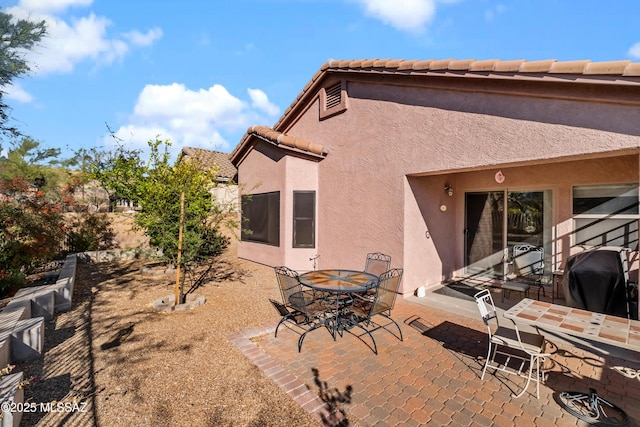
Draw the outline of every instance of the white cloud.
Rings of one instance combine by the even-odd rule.
[[[27,104],[33,102],[33,96],[24,90],[19,84],[14,82],[14,83],[3,88],[4,93],[7,99],[14,100],[18,102]]]
[[[162,37],[162,29],[154,28],[146,32],[134,29],[118,37],[110,35],[108,30],[112,23],[108,18],[90,13],[83,17],[66,20],[59,15],[66,9],[73,6],[87,6],[91,5],[91,0],[21,0],[18,5],[6,11],[15,17],[36,21],[45,20],[47,27],[47,34],[42,40],[39,46],[27,53],[26,57],[32,65],[34,74],[68,73],[72,72],[77,64],[87,61],[91,61],[99,65],[107,65],[117,61],[121,61],[130,51],[132,46],[149,46],[156,40]]]
[[[269,101],[267,96],[262,90],[258,89],[247,89],[252,102],[253,107],[266,113],[270,116],[276,116],[280,111],[279,107]]]
[[[436,8],[436,0],[397,0],[393,1],[383,0],[359,0],[357,1],[365,7],[366,14],[375,17],[399,30],[414,32],[419,32],[423,30],[427,24],[431,22],[435,14]]]
[[[123,34],[129,40],[135,45],[140,46],[148,46],[152,45],[154,41],[159,39],[164,35],[161,29],[156,27],[150,30],[146,33],[142,33],[136,30]]]
[[[628,49],[628,55],[632,58],[636,59],[640,59],[640,42],[638,42],[636,43]]]
[[[251,125],[258,123],[269,123],[273,121],[271,117],[279,112],[279,108],[270,102],[266,94],[260,89],[248,89],[251,104],[234,96],[223,86],[216,84],[207,89],[191,90],[179,82],[168,85],[146,85],[140,93],[128,122],[115,132],[116,136],[133,147],[146,150],[148,140],[153,139],[158,135],[163,139],[169,139],[173,142],[174,154],[184,146],[198,147],[228,152],[239,142],[238,133],[243,132]],[[223,135],[233,134],[233,141],[228,141]],[[269,117],[264,116],[265,111]]]
[[[70,7],[77,6],[88,6],[92,4],[92,0],[21,0],[18,6],[33,13],[55,12],[65,10]]]

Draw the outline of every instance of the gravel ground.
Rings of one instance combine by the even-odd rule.
[[[22,426],[159,426],[317,426],[316,422],[225,339],[229,334],[276,319],[277,314],[267,299],[279,297],[273,269],[237,259],[234,244],[216,262],[204,284],[196,291],[207,298],[206,304],[186,312],[158,313],[150,305],[155,300],[172,294],[176,276],[143,273],[141,269],[148,261],[87,264],[79,264],[73,306],[70,312],[58,314],[54,320],[46,324],[44,358],[17,366],[27,375],[40,378],[25,389],[25,402],[64,402],[71,411],[24,413]]]

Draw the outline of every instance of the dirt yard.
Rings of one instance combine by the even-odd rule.
[[[33,426],[71,425],[124,426],[316,426],[316,422],[225,339],[230,334],[277,319],[277,314],[267,299],[279,297],[273,269],[237,259],[234,244],[227,252],[216,260],[212,273],[197,291],[206,297],[207,303],[191,311],[168,313],[155,312],[151,307],[152,301],[173,293],[175,275],[153,275],[140,272],[146,261],[90,264],[79,264],[72,311],[58,315],[46,325],[44,358],[17,367],[28,375],[40,378],[25,389],[25,402],[76,402],[77,411],[51,413],[24,413],[22,425]]]

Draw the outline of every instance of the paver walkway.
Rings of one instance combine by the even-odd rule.
[[[324,425],[391,426],[445,425],[512,426],[580,426],[577,419],[560,408],[554,399],[554,392],[569,390],[585,391],[592,386],[603,397],[623,408],[634,420],[634,425],[640,423],[640,378],[622,374],[616,367],[623,366],[640,369],[640,363],[609,356],[603,357],[549,336],[557,348],[552,358],[546,362],[548,378],[540,390],[540,399],[536,399],[534,385],[522,398],[512,399],[509,393],[525,383],[520,378],[501,374],[480,377],[487,347],[486,329],[481,321],[399,299],[392,314],[394,319],[401,325],[404,336],[403,342],[384,330],[374,332],[380,354],[376,355],[366,344],[348,333],[334,342],[327,330],[321,328],[306,335],[301,354],[297,350],[298,332],[283,327],[279,328],[278,338],[274,338],[273,331],[278,319],[274,310],[274,322],[229,337],[247,356]],[[369,337],[365,335],[362,339],[368,343]]]

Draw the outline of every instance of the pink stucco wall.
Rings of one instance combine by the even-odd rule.
[[[317,184],[317,248],[319,268],[342,267],[361,268],[367,252],[382,251],[392,256],[392,266],[405,268],[402,290],[407,294],[419,286],[438,283],[459,273],[463,263],[464,192],[474,190],[498,190],[504,188],[553,189],[554,215],[558,224],[557,234],[563,236],[570,214],[571,185],[612,182],[638,182],[638,148],[640,144],[640,107],[492,93],[476,93],[426,88],[361,83],[348,81],[348,110],[320,122],[318,99],[287,129],[285,133],[324,145],[330,154],[318,163],[296,158],[300,164],[283,167],[258,152],[251,152],[239,167],[240,180],[261,181],[263,185],[285,187],[284,182],[306,179],[309,186]],[[285,247],[282,251],[241,243],[240,255],[269,265],[287,261],[299,269],[310,269],[309,252]],[[508,178],[500,186],[492,179],[499,168]],[[445,196],[444,183],[453,183],[455,190],[454,197]],[[563,248],[568,244],[560,237],[558,247]],[[291,216],[291,209],[286,205],[285,215]],[[439,211],[442,204],[447,206],[446,212]]]
[[[272,266],[285,265],[298,270],[311,270],[309,259],[316,253],[316,248],[291,250],[293,243],[293,225],[291,215],[293,208],[293,191],[302,191],[317,190],[317,163],[292,156],[286,156],[279,149],[260,141],[242,163],[242,170],[252,172],[243,174],[240,184],[241,194],[251,194],[264,193],[276,191],[280,191],[280,210],[281,214],[280,241],[280,247],[250,242],[240,242],[238,249],[238,255],[256,262]]]

